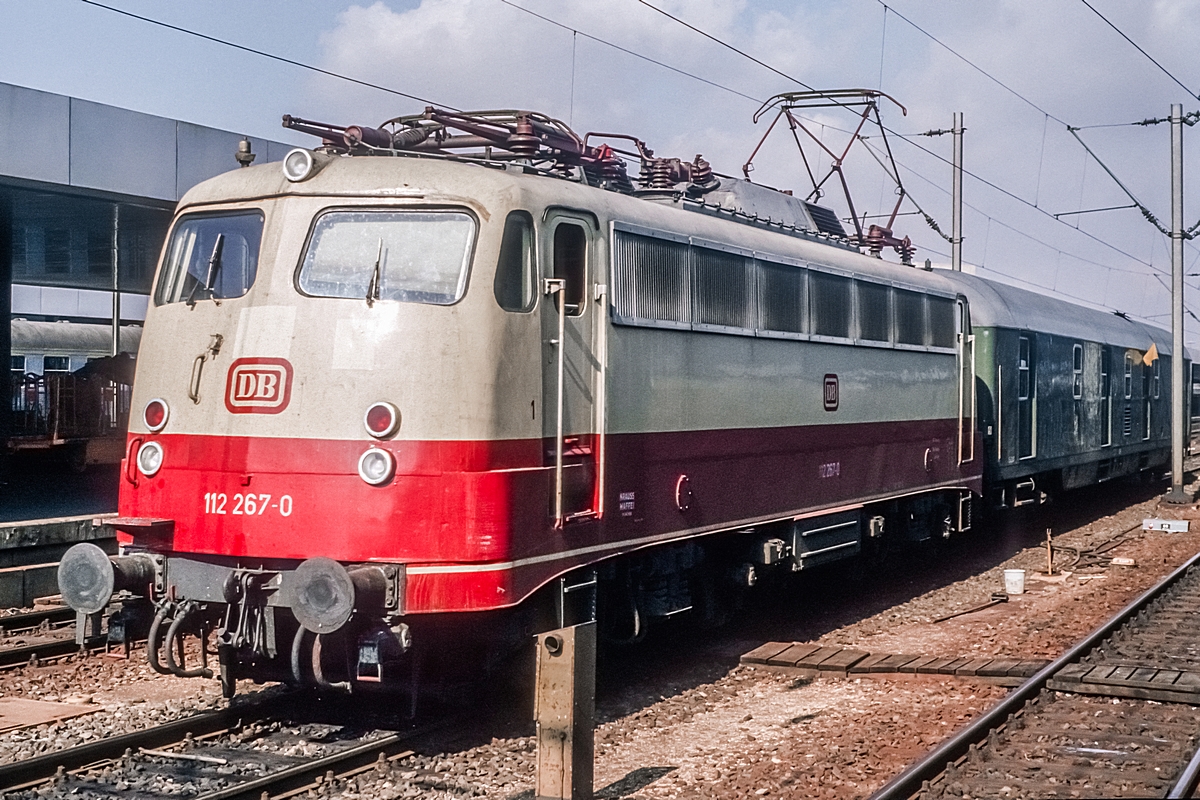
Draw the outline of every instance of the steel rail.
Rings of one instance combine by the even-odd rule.
[[[78,653],[83,649],[74,638],[60,638],[37,643],[8,648],[0,648],[0,668],[21,666],[29,663],[35,659],[39,661],[61,658]],[[86,649],[93,649],[104,645],[103,639],[86,645]]]
[[[997,727],[1043,689],[1048,681],[1063,667],[1075,661],[1097,646],[1186,574],[1189,570],[1200,562],[1199,552],[1133,601],[1112,618],[1098,627],[1085,638],[1018,687],[995,706],[964,729],[947,740],[870,796],[869,800],[907,800],[922,790],[924,783],[944,772],[946,766],[967,754],[971,745],[983,740],[991,730]]]
[[[76,614],[75,610],[66,606],[56,606],[32,611],[0,616],[0,629],[7,633],[35,628],[45,622],[53,623],[74,621]]]
[[[284,694],[259,702],[252,702],[216,711],[197,714],[150,728],[71,747],[0,766],[0,794],[39,785],[61,774],[122,757],[127,750],[137,752],[139,748],[156,749],[183,741],[189,733],[194,737],[205,736],[219,731],[236,727],[244,721],[261,718],[277,711],[286,703],[295,701],[295,695]]]
[[[1172,787],[1165,796],[1169,800],[1173,800],[1192,797],[1197,784],[1200,780],[1200,748],[1198,748]]]
[[[337,777],[346,777],[364,772],[376,764],[396,761],[415,753],[406,746],[417,738],[463,722],[468,716],[456,714],[411,730],[393,733],[320,758],[213,792],[197,796],[194,800],[259,800],[263,798],[278,798],[293,797],[311,788],[318,788],[320,779],[331,772]]]

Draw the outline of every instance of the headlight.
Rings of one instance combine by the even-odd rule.
[[[400,421],[399,411],[393,404],[385,402],[377,402],[369,407],[364,416],[364,425],[369,434],[376,438],[385,438],[397,431]]]
[[[311,151],[300,147],[289,152],[283,162],[283,172],[288,180],[294,182],[303,181],[316,172],[316,163]]]
[[[169,416],[169,407],[165,401],[159,398],[154,398],[145,407],[143,416],[145,424],[150,431],[155,432],[162,430],[165,426]]]
[[[163,447],[157,442],[151,441],[143,444],[139,450],[136,458],[139,471],[147,477],[151,477],[158,472],[162,465],[164,454]]]
[[[395,462],[390,452],[376,448],[372,448],[363,453],[358,462],[358,471],[361,478],[369,484],[374,485],[380,485],[387,482],[394,476]]]

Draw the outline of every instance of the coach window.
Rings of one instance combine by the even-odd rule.
[[[1079,400],[1083,397],[1083,348],[1081,344],[1074,344],[1072,352],[1072,362],[1073,380],[1072,387],[1074,399]]]
[[[587,237],[583,226],[563,221],[555,229],[553,241],[553,277],[565,280],[565,289],[563,297],[567,314],[573,317],[582,314],[584,307],[584,292],[586,276],[586,255]]]
[[[533,220],[530,214],[524,211],[512,211],[506,219],[494,284],[494,293],[499,306],[506,311],[525,312],[532,309],[536,299],[533,248]]]
[[[67,356],[45,356],[43,362],[43,374],[65,374],[70,372],[70,358]]]
[[[1160,367],[1161,363],[1161,359],[1156,358],[1153,362],[1153,396],[1156,400],[1160,397],[1161,381],[1161,371]]]
[[[180,218],[170,236],[161,277],[155,295],[156,305],[182,302],[193,304],[197,301],[237,298],[246,294],[255,281],[264,217],[260,211],[187,215]]]
[[[956,344],[956,301],[949,298],[929,296],[927,300],[930,339],[929,344],[934,347],[953,348]]]
[[[891,331],[890,288],[884,285],[862,281],[856,282],[857,290],[859,330],[859,338],[864,341],[881,342],[890,342]]]
[[[1132,396],[1133,388],[1133,380],[1132,376],[1133,366],[1132,356],[1127,352],[1125,356],[1124,375],[1124,398],[1129,400]]]
[[[1111,350],[1107,347],[1102,347],[1100,359],[1100,416],[1101,446],[1109,446],[1111,442],[1111,391],[1110,368]]]
[[[920,293],[898,289],[894,293],[896,324],[896,340],[898,344],[925,345],[925,297]]]
[[[843,338],[850,338],[851,306],[851,281],[847,278],[815,272],[809,272],[810,316],[813,335]]]

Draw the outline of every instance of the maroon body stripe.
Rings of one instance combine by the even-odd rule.
[[[548,580],[573,567],[690,532],[709,531],[950,485],[981,489],[981,461],[958,466],[955,419],[932,421],[609,435],[604,442],[607,479],[602,516],[554,528],[552,515],[554,479],[552,444],[539,440],[382,442],[143,433],[132,438],[160,441],[165,454],[162,470],[151,479],[126,469],[120,496],[121,516],[174,519],[172,540],[159,545],[170,551],[242,558],[304,559],[318,554],[347,562],[378,560],[409,564],[406,606],[411,613],[478,610],[515,605]],[[397,461],[396,477],[385,486],[370,486],[356,475],[357,458],[372,445],[392,452]],[[675,487],[685,473],[695,501],[684,512],[675,505]],[[597,457],[598,447],[589,455],[572,457],[577,462]]]

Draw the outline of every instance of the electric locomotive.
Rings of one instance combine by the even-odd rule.
[[[827,208],[745,181],[714,175],[706,161],[660,158],[630,137],[578,135],[556,120],[528,112],[457,113],[432,109],[371,129],[285,118],[285,125],[323,137],[321,148],[293,150],[283,162],[240,169],[199,184],[182,199],[162,254],[142,341],[116,521],[123,554],[113,559],[87,544],[72,549],[59,565],[60,588],[71,606],[94,621],[120,591],[126,603],[110,624],[117,636],[148,626],[150,662],[162,673],[212,676],[209,664],[184,664],[183,636],[214,637],[223,687],[231,694],[239,677],[348,688],[400,682],[451,644],[476,647],[485,659],[535,632],[597,615],[608,639],[635,642],[651,623],[687,611],[718,618],[727,595],[752,586],[764,572],[790,572],[971,528],[974,500],[984,493],[985,439],[976,422],[977,385],[967,286],[945,275],[873,259]],[[633,141],[642,172],[634,180],[610,142]]]

